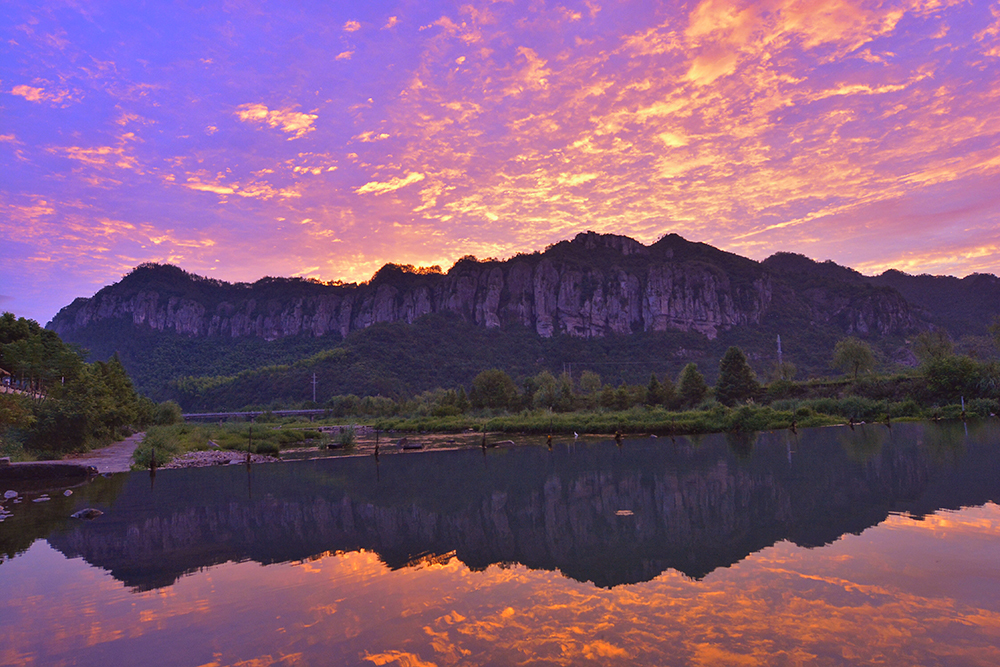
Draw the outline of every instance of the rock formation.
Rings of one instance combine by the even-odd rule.
[[[192,336],[256,337],[271,340],[305,334],[319,337],[335,331],[343,336],[378,322],[410,322],[430,313],[452,313],[484,327],[523,325],[546,337],[559,333],[582,337],[664,330],[696,331],[711,339],[731,327],[758,325],[779,313],[793,312],[815,323],[836,327],[845,334],[870,335],[898,334],[921,326],[898,291],[857,281],[800,281],[760,263],[671,235],[648,247],[627,237],[587,233],[549,247],[545,252],[516,256],[506,261],[463,259],[445,274],[386,264],[367,284],[333,285],[294,279],[264,279],[253,284],[229,284],[188,274],[173,266],[145,265],[88,299],[78,299],[55,317],[49,327],[71,342],[75,333],[101,320],[122,320],[140,326]]]

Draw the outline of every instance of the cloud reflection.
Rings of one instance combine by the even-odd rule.
[[[26,556],[3,564],[0,642],[0,660],[12,664],[70,655],[85,659],[126,644],[140,651],[159,646],[178,663],[230,665],[310,664],[319,661],[402,666],[500,664],[529,661],[541,664],[767,665],[785,662],[923,664],[934,663],[995,664],[1000,657],[1000,615],[993,552],[1000,535],[1000,507],[989,505],[953,512],[943,511],[919,520],[897,515],[859,535],[849,535],[822,549],[805,549],[781,542],[697,582],[671,570],[648,582],[605,589],[518,565],[494,566],[474,573],[454,557],[422,559],[411,567],[390,571],[372,552],[327,553],[300,563],[264,567],[251,563],[232,563],[189,574],[169,588],[135,594],[78,560],[61,560],[57,553],[38,542]],[[23,601],[43,598],[47,601],[24,615]],[[73,584],[54,585],[50,571]],[[28,564],[51,560],[45,572]]]

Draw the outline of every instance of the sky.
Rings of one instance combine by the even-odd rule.
[[[1000,270],[1000,2],[803,0],[655,2],[590,0],[274,2],[6,2],[0,6],[0,309],[45,323],[76,297],[91,295],[144,262],[168,262],[198,274],[236,282],[277,275],[364,282],[386,262],[448,268],[462,255],[503,258],[536,250],[587,230],[623,234],[649,244],[670,232],[759,260],[783,250],[835,261],[872,275],[885,270],[956,275]]]

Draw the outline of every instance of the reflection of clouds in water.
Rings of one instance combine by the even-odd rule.
[[[107,575],[77,560],[65,560],[46,545],[32,549],[48,566],[21,557],[5,564],[0,581],[0,662],[14,662],[72,654],[84,660],[104,642],[128,638],[131,647],[164,646],[178,664],[283,664],[293,659],[310,665],[325,661],[409,667],[535,662],[554,665],[601,664],[747,664],[850,662],[997,664],[1000,659],[1000,590],[993,555],[1000,537],[1000,508],[992,504],[956,512],[939,512],[920,521],[893,515],[882,525],[814,550],[782,542],[697,581],[671,570],[648,582],[605,589],[568,579],[558,573],[513,565],[471,571],[456,558],[423,558],[414,566],[391,571],[374,552],[328,553],[297,563],[262,567],[253,563],[232,563],[196,572],[165,589],[131,594]],[[20,601],[40,596],[48,601],[26,615]],[[52,584],[54,571],[72,578],[72,585]]]

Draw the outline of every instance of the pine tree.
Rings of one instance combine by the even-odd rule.
[[[651,374],[650,380],[646,390],[646,401],[647,405],[654,406],[661,405],[663,401],[661,386],[655,374]]]
[[[699,404],[706,396],[708,388],[703,376],[699,371],[695,363],[690,363],[685,366],[680,375],[678,382],[678,389],[683,407],[690,408]]]
[[[716,386],[715,395],[717,400],[723,404],[731,406],[738,402],[753,398],[760,388],[753,371],[749,365],[743,352],[737,347],[733,346],[728,349],[720,362],[719,377]]]

